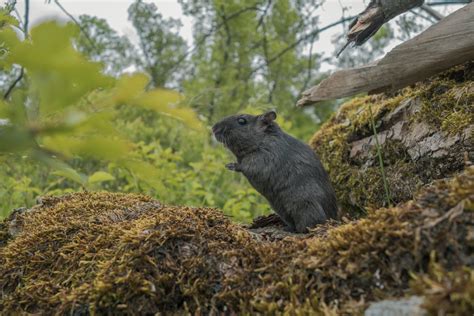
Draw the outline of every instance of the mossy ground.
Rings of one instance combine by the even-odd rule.
[[[449,149],[454,154],[439,158],[429,154],[415,158],[409,156],[409,148],[397,139],[388,138],[380,145],[385,167],[386,177],[391,194],[391,202],[395,204],[409,200],[420,187],[434,180],[450,176],[464,169],[466,158],[472,161],[474,157],[474,128],[467,136],[461,134],[474,125],[474,62],[454,68],[443,74],[402,90],[390,95],[379,95],[359,97],[344,104],[340,109],[314,136],[310,142],[330,174],[343,214],[351,216],[357,216],[369,209],[388,206],[378,159],[375,147],[371,148],[365,156],[351,156],[351,147],[356,141],[373,136],[370,111],[379,134],[393,127],[393,122],[387,122],[396,108],[403,107],[404,102],[411,102],[409,116],[394,121],[395,123],[403,121],[403,130],[414,131],[421,126],[426,125],[432,133],[441,131],[441,137],[447,138],[454,135],[470,139],[462,144],[458,144]]]
[[[371,96],[358,98],[346,104],[313,138],[312,145],[320,155],[332,178],[344,214],[351,216],[363,211],[363,218],[322,226],[310,234],[274,239],[265,237],[231,221],[217,209],[167,206],[143,195],[103,193],[81,193],[45,198],[31,210],[15,212],[0,225],[0,314],[67,314],[76,315],[99,314],[256,314],[325,315],[360,314],[369,302],[412,294],[424,295],[427,309],[435,314],[441,311],[458,315],[473,314],[474,212],[474,167],[470,167],[463,157],[442,163],[434,158],[410,159],[403,141],[386,141],[382,147],[389,184],[396,206],[383,208],[385,201],[382,180],[373,148],[367,158],[350,158],[350,143],[371,136],[369,104],[378,130],[382,132],[387,128],[386,118],[408,98],[420,105],[407,122],[409,130],[421,122],[448,135],[457,135],[473,124],[472,66],[468,64],[433,79],[390,96]],[[448,178],[431,183],[434,178]]]
[[[45,198],[40,205],[3,223],[0,247],[0,309],[5,314],[31,313],[84,314],[184,313],[279,313],[304,314],[359,313],[369,301],[424,291],[429,288],[430,256],[436,255],[436,264],[445,269],[472,264],[474,252],[474,168],[468,168],[463,174],[451,180],[440,181],[420,192],[414,201],[369,213],[366,218],[329,228],[325,234],[271,241],[265,241],[247,229],[232,222],[216,209],[165,206],[145,196],[104,193],[77,193],[58,198]],[[472,312],[471,295],[463,292],[473,290],[467,285],[458,297],[442,296],[443,302],[457,301],[453,311]],[[415,283],[410,291],[410,280]],[[16,232],[12,237],[7,231]]]

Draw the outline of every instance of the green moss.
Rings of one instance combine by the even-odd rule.
[[[364,212],[365,217],[357,220],[344,219],[342,223],[322,225],[324,234],[314,232],[304,236],[292,236],[276,240],[255,233],[231,221],[217,209],[168,206],[143,195],[100,193],[82,193],[45,198],[28,212],[18,213],[0,224],[0,311],[7,314],[163,314],[360,314],[370,301],[406,295],[409,291],[427,296],[427,306],[462,306],[449,311],[472,314],[472,276],[473,248],[474,168],[448,161],[449,169],[438,169],[441,162],[435,159],[412,161],[401,141],[383,142],[383,152],[389,184],[397,207],[383,208],[384,195],[380,170],[374,160],[374,148],[367,150],[367,158],[350,158],[351,143],[372,135],[368,108],[370,104],[379,132],[387,128],[384,118],[407,99],[434,100],[441,104],[433,109],[423,104],[408,122],[407,129],[420,120],[440,129],[445,121],[456,121],[456,127],[465,126],[454,113],[471,110],[465,107],[472,96],[468,93],[460,94],[459,105],[451,111],[440,95],[448,94],[468,83],[448,76],[439,80],[450,82],[448,90],[438,93],[433,80],[404,90],[393,96],[369,96],[355,99],[345,104],[312,139],[311,144],[320,155],[333,181],[344,214],[352,217]],[[437,257],[438,271],[428,264],[433,252]],[[439,170],[442,177],[454,177],[431,183]],[[10,236],[7,228],[13,228],[18,232]],[[410,202],[417,187],[423,187]],[[432,288],[441,289],[439,297]]]
[[[463,110],[457,112],[453,112],[448,115],[444,119],[441,124],[441,129],[449,134],[457,134],[461,132],[466,128],[474,123],[474,111],[470,111],[473,113],[469,113],[467,110],[463,109]],[[474,102],[471,106],[474,107]]]
[[[387,206],[380,168],[376,156],[375,146],[366,150],[367,154],[360,157],[351,157],[352,144],[357,141],[372,136],[373,132],[371,127],[369,105],[371,108],[379,135],[391,127],[392,122],[387,119],[394,110],[410,101],[410,115],[402,120],[406,123],[403,127],[404,130],[414,130],[421,121],[434,131],[444,130],[446,136],[460,133],[474,124],[474,84],[471,72],[471,63],[455,68],[439,76],[399,91],[391,95],[376,95],[355,98],[342,105],[339,110],[311,139],[310,144],[319,155],[332,180],[343,215],[351,217],[362,215],[360,211]],[[448,176],[463,169],[462,152],[474,150],[472,146],[464,145],[457,148],[460,152],[459,159],[447,162],[436,158],[413,160],[408,153],[408,148],[399,140],[388,139],[381,146],[387,180],[391,191],[392,202],[396,204],[410,199],[419,187],[435,179]]]
[[[0,247],[6,244],[6,243],[9,238],[9,234],[7,230],[6,224],[2,222],[0,222]]]
[[[459,83],[451,80],[443,79],[433,81],[428,85],[422,87],[416,92],[416,96],[420,98],[422,105],[422,109],[413,118],[414,120],[426,122],[437,129],[441,129],[451,134],[455,134],[460,132],[466,127],[474,123],[474,83],[470,81]]]
[[[29,212],[17,214],[17,233],[0,246],[0,287],[2,291],[0,310],[6,314],[36,313],[41,314],[121,314],[188,313],[195,314],[221,313],[256,314],[358,314],[366,307],[366,302],[402,295],[409,289],[410,274],[422,275],[427,272],[430,253],[437,252],[439,265],[448,271],[473,260],[465,230],[473,228],[470,211],[474,210],[474,166],[453,179],[440,181],[422,190],[414,201],[388,209],[370,210],[364,219],[346,222],[338,226],[328,225],[324,234],[310,234],[304,237],[287,237],[282,240],[267,240],[232,222],[216,209],[165,206],[145,196],[103,193],[84,193],[44,199]],[[455,296],[446,299],[454,302]]]
[[[446,270],[442,265],[432,262],[429,269],[428,273],[424,274],[416,275],[411,283],[411,289],[413,293],[424,297],[424,306],[431,315],[471,315],[474,310],[474,268],[467,266],[462,266],[457,268],[453,271]]]

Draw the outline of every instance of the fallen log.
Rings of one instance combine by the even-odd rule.
[[[390,0],[380,0],[378,1],[372,0],[364,11],[357,16],[349,26],[349,29],[347,35],[347,44],[338,52],[337,57],[341,54],[344,49],[352,42],[355,46],[359,46],[366,42],[370,38],[379,30],[382,25],[397,16],[415,7],[423,5],[424,0],[400,0],[396,1]]]
[[[419,81],[457,65],[474,59],[474,3],[471,3],[451,14],[416,37],[397,46],[382,59],[361,67],[337,71],[317,85],[304,92],[301,99],[297,102],[297,106],[306,106],[321,101],[352,96],[363,92],[376,93],[384,91],[393,91]]]

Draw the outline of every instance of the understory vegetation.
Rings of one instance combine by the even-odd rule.
[[[474,167],[469,167],[451,179],[436,181],[416,193],[414,199],[394,207],[372,211],[363,219],[321,226],[319,230],[302,236],[295,235],[273,240],[233,222],[216,209],[165,205],[144,195],[112,193],[76,193],[60,197],[46,197],[28,211],[18,211],[0,225],[0,286],[2,290],[1,310],[8,314],[31,313],[49,314],[53,313],[83,315],[96,314],[153,314],[158,312],[174,314],[284,314],[305,315],[317,313],[322,315],[361,314],[371,301],[416,294],[425,297],[424,306],[434,315],[470,315],[474,310],[473,271],[472,267],[474,240]]]
[[[17,1],[7,1],[0,11],[0,88],[3,94],[0,106],[0,218],[6,217],[14,208],[33,205],[38,196],[53,195],[82,191],[134,192],[146,194],[168,204],[217,207],[237,221],[247,222],[256,216],[270,213],[269,204],[239,175],[225,170],[224,165],[234,158],[211,138],[210,126],[224,116],[239,112],[258,113],[269,108],[278,110],[280,126],[306,142],[338,106],[330,102],[302,110],[293,106],[302,91],[320,81],[326,74],[319,70],[324,58],[316,50],[315,44],[319,36],[319,18],[316,13],[322,4],[307,0],[294,2],[289,0],[267,1],[179,1],[185,15],[193,19],[193,44],[186,43],[179,33],[180,20],[163,17],[156,5],[139,0],[130,5],[127,14],[137,36],[134,42],[118,33],[103,19],[85,14],[70,22],[46,21],[36,25],[30,24],[28,6],[20,13]],[[413,31],[419,31],[427,22],[413,17],[383,27],[367,45],[333,63],[337,66],[357,65],[381,53],[388,43],[395,38],[404,39]],[[452,130],[451,121],[467,124],[464,112],[456,112],[446,118],[443,129]],[[67,15],[67,11],[57,0],[44,5],[57,6]]]
[[[193,0],[179,0],[184,13],[193,19],[193,45],[179,36],[180,21],[163,17],[153,3],[136,0],[128,8],[128,17],[136,33],[134,42],[112,29],[104,19],[83,15],[67,23],[52,20],[29,26],[27,6],[20,17],[16,1],[8,1],[0,11],[0,131],[0,314],[122,315],[127,314],[360,315],[374,302],[419,295],[425,310],[432,315],[473,315],[474,305],[474,60],[400,90],[326,103],[301,110],[293,107],[301,92],[326,76],[320,69],[323,59],[314,46],[319,35],[317,10],[322,3],[309,0]],[[224,116],[240,112],[255,114],[275,108],[281,128],[307,142],[318,154],[334,185],[341,216],[298,235],[286,231],[277,215],[264,216],[272,210],[241,174],[226,170],[224,165],[235,158],[212,137],[210,126]],[[408,14],[385,26],[361,49],[343,56],[334,66],[354,66],[372,60],[396,37],[403,39],[427,24]],[[68,14],[57,0],[44,5],[55,5]],[[344,41],[338,37],[336,47]]]

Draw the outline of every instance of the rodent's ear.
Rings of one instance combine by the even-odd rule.
[[[261,120],[266,123],[268,124],[275,120],[277,116],[276,112],[272,110],[270,111],[268,111],[261,115],[260,116]]]

